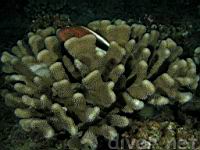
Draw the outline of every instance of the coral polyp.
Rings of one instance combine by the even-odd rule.
[[[25,40],[19,40],[10,52],[3,52],[1,59],[3,63],[2,71],[5,73],[5,86],[1,93],[4,98],[7,105],[15,108],[15,115],[20,118],[19,123],[24,130],[28,132],[37,132],[41,134],[46,138],[50,138],[55,137],[62,133],[67,135],[69,149],[79,149],[89,147],[96,149],[98,145],[98,136],[102,136],[108,140],[112,140],[118,136],[118,129],[129,127],[131,120],[130,113],[143,109],[147,104],[159,106],[170,104],[184,104],[192,99],[192,93],[197,87],[199,78],[196,72],[196,66],[191,58],[183,59],[179,58],[184,50],[169,38],[163,40],[159,39],[159,32],[155,30],[148,32],[145,26],[138,24],[128,25],[125,21],[119,20],[112,22],[108,20],[91,21],[87,27],[73,27],[65,29],[57,29],[50,27],[43,29],[39,29],[36,33],[30,32]]]

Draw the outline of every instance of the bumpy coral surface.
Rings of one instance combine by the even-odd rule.
[[[142,149],[160,150],[167,149],[175,149],[179,150],[184,149],[199,149],[200,145],[200,133],[199,131],[195,129],[191,129],[191,128],[185,125],[181,127],[177,124],[174,122],[167,122],[169,121],[161,122],[150,121],[146,122],[141,122],[136,121],[134,124],[133,128],[128,132],[123,133],[122,136],[123,137],[121,140],[122,145],[120,145],[120,142],[114,144],[111,148],[117,146],[122,148],[120,149],[133,149],[137,150]]]
[[[194,52],[194,57],[195,63],[199,65],[200,63],[200,47],[197,47]]]
[[[143,109],[147,103],[159,106],[178,103],[182,104],[188,102],[192,97],[192,91],[196,89],[199,78],[196,74],[196,67],[192,59],[188,58],[186,60],[179,58],[183,50],[171,39],[159,40],[159,32],[154,30],[147,33],[145,26],[137,24],[127,25],[126,22],[119,20],[112,22],[108,20],[102,20],[89,23],[88,28],[84,27],[74,28],[71,30],[56,29],[52,27],[37,31],[36,33],[29,33],[26,39],[18,41],[16,46],[12,48],[11,52],[4,52],[0,60],[4,63],[2,70],[5,74],[5,80],[6,84],[5,89],[0,93],[4,97],[7,105],[15,108],[15,115],[20,118],[19,123],[24,130],[29,132],[32,131],[41,133],[46,138],[50,138],[55,137],[60,134],[65,134],[68,139],[68,146],[72,149],[83,149],[89,147],[96,150],[98,143],[97,137],[105,137],[105,139],[112,140],[117,137],[119,128],[124,128],[130,125],[131,119],[130,115],[125,115]],[[86,30],[85,34],[80,34],[79,28]]]

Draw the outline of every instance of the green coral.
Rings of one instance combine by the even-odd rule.
[[[154,105],[160,106],[177,102],[182,104],[188,102],[192,97],[192,91],[196,89],[199,78],[196,74],[196,67],[192,59],[188,58],[185,60],[179,58],[183,50],[171,39],[159,40],[159,32],[154,30],[147,34],[145,25],[134,24],[130,26],[121,20],[117,20],[113,23],[108,20],[102,20],[89,23],[88,26],[92,31],[88,34],[80,38],[74,37],[67,40],[63,43],[59,41],[56,33],[56,29],[52,27],[37,30],[28,34],[28,40],[19,40],[10,52],[3,52],[1,59],[3,63],[2,71],[6,74],[5,79],[5,88],[0,92],[4,98],[7,105],[15,108],[15,115],[20,118],[20,124],[23,129],[28,132],[34,131],[42,134],[46,138],[50,138],[65,133],[68,140],[68,148],[79,149],[89,147],[93,149],[97,149],[98,143],[97,137],[102,136],[108,140],[114,140],[118,135],[117,129],[129,126],[131,121],[131,116],[127,117],[125,113],[132,113],[135,111],[143,109],[147,103]],[[188,92],[183,92],[183,89],[189,89]]]
[[[197,65],[200,65],[200,47],[197,47],[194,51],[194,60]]]

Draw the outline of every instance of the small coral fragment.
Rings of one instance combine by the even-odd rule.
[[[96,149],[98,144],[97,138],[96,135],[91,131],[90,130],[86,131],[86,132],[82,138],[81,140],[81,144],[88,146],[93,149]]]
[[[36,110],[25,109],[17,108],[15,111],[15,115],[20,118],[26,118],[37,117],[41,117],[42,115],[38,112],[34,111]]]
[[[48,124],[46,120],[38,119],[21,119],[19,123],[24,130],[29,132],[30,131],[40,131],[38,132],[42,133],[45,138],[52,138],[54,136],[55,132],[53,128]]]
[[[127,90],[132,97],[140,99],[145,99],[149,96],[154,94],[155,92],[155,88],[153,84],[148,80],[144,80],[138,84],[132,84]]]
[[[128,94],[129,93],[124,92],[122,95],[126,103],[126,105],[123,109],[124,112],[131,113],[135,110],[139,110],[143,108],[144,106],[144,102],[137,99],[135,99]]]
[[[194,51],[194,57],[195,63],[199,65],[200,63],[200,47],[197,47]]]
[[[112,126],[123,127],[125,127],[129,125],[129,121],[126,117],[118,115],[112,115],[108,117],[108,119]]]
[[[32,36],[31,36],[29,40],[29,44],[34,54],[37,55],[39,51],[43,49],[44,48],[44,44],[43,40],[45,40],[39,35],[34,35]]]
[[[40,62],[48,64],[53,64],[51,63],[57,62],[55,61],[59,58],[58,57],[55,53],[48,50],[43,50],[39,52],[37,56],[37,60]]]
[[[110,140],[114,140],[118,135],[118,134],[114,127],[109,126],[105,124],[106,125],[102,125],[102,126],[98,128],[98,132],[100,132],[98,134],[103,136],[107,139]]]
[[[91,103],[106,107],[108,107],[113,103],[116,101],[116,96],[114,92],[112,90],[114,86],[114,84],[115,83],[111,82],[106,83],[102,81],[100,73],[97,69],[89,74],[84,78],[83,78],[82,82],[84,86],[85,86],[88,91],[86,97]]]
[[[43,37],[44,38],[49,37],[47,36],[55,35],[56,29],[55,28],[50,26],[50,27],[45,28],[47,29],[38,29],[36,33]]]
[[[76,59],[77,59],[88,67],[90,70],[91,71],[97,68],[101,62],[101,56],[97,55],[96,46],[95,44],[96,40],[95,36],[91,34],[84,36],[81,38],[75,38],[75,37],[68,40],[64,43],[65,47],[72,56]],[[86,43],[88,44],[85,44]]]
[[[67,74],[66,74],[62,64],[61,62],[57,62],[53,64],[52,64],[49,69],[51,73],[55,80],[59,81],[64,79],[68,79],[68,78]]]
[[[66,126],[66,128],[71,135],[75,135],[76,134],[78,130],[75,124],[74,125],[74,121],[70,117],[66,116],[64,109],[58,104],[53,104],[51,109],[54,114],[59,120],[60,122]]]

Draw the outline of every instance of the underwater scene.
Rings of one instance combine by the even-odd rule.
[[[0,8],[0,111],[0,150],[200,150],[200,0],[195,0],[2,0]]]

